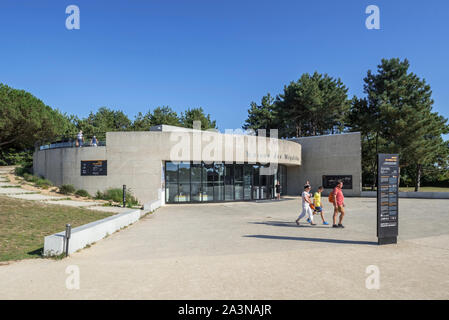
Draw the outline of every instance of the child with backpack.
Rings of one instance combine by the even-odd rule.
[[[313,200],[313,204],[315,208],[313,214],[315,214],[319,213],[321,217],[324,226],[329,224],[325,221],[323,214],[323,209],[321,201],[321,194],[324,189],[322,186],[320,186],[317,191],[318,192],[315,192]]]

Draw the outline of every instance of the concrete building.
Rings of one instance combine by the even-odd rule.
[[[361,196],[361,142],[359,133],[353,133],[286,140],[238,134],[226,134],[162,125],[153,127],[149,131],[135,132],[107,132],[105,146],[76,148],[67,143],[39,147],[34,154],[33,163],[34,174],[44,177],[52,181],[55,185],[72,184],[78,189],[85,189],[91,194],[111,188],[120,188],[125,184],[142,204],[156,200],[168,203],[205,202],[259,200],[274,198],[276,181],[280,182],[282,195],[299,195],[305,182],[309,180],[315,190],[320,185],[324,185],[326,194],[334,186],[337,179],[345,179],[344,194],[350,196]]]

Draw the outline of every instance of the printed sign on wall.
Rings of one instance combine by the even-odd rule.
[[[106,176],[107,174],[107,160],[95,160],[91,161],[81,161],[81,176]]]
[[[352,189],[353,187],[352,175],[323,175],[322,178],[322,184],[325,189],[331,189],[335,188],[339,180],[343,180],[343,189]]]

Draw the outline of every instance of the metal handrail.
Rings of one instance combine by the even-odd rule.
[[[62,136],[64,137],[59,137],[50,142],[48,141],[37,141],[35,145],[35,149],[38,150],[44,150],[62,148],[67,148],[90,147],[95,147],[95,146],[91,144],[91,141],[92,137],[88,137],[84,139],[85,143],[84,141],[81,146],[76,146],[76,142],[77,138],[76,137],[72,137]],[[97,145],[95,145],[99,147],[102,146],[106,146],[106,141],[101,141],[97,139]]]

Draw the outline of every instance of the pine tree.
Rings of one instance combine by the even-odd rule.
[[[447,145],[442,138],[442,134],[449,133],[449,127],[446,119],[432,111],[433,101],[431,97],[432,93],[430,86],[416,75],[408,71],[410,65],[407,59],[403,61],[397,59],[383,60],[379,66],[376,75],[369,70],[364,81],[364,90],[367,95],[365,99],[353,101],[352,107],[348,117],[349,123],[353,130],[361,130],[363,137],[363,149],[373,148],[373,138],[376,152],[364,152],[365,157],[364,161],[373,162],[377,152],[400,153],[401,167],[414,168],[415,172],[415,191],[419,190],[424,167],[435,165],[439,161],[444,161],[448,153]],[[370,169],[375,174],[376,170],[370,165]]]

